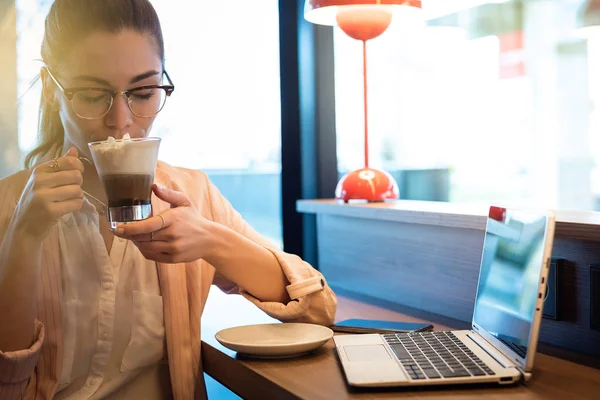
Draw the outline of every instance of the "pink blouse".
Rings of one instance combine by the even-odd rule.
[[[328,325],[333,323],[337,302],[335,296],[320,273],[298,257],[275,248],[263,237],[251,228],[202,172],[175,167],[159,162],[156,171],[155,182],[163,186],[187,193],[198,211],[206,218],[226,226],[271,251],[277,259],[290,284],[287,288],[291,301],[286,304],[260,301],[232,282],[219,275],[212,266],[203,260],[179,264],[157,264],[158,278],[163,301],[164,321],[170,379],[174,399],[206,398],[200,354],[201,316],[211,285],[215,284],[227,293],[240,293],[269,315],[282,321],[307,322]],[[63,315],[64,282],[57,226],[42,243],[43,249],[42,265],[38,295],[38,317],[35,323],[35,336],[31,348],[13,352],[0,352],[0,399],[51,399],[57,391],[63,367],[64,348]],[[0,242],[6,233],[16,205],[31,171],[23,171],[0,181]],[[153,211],[158,214],[171,206],[153,197]]]

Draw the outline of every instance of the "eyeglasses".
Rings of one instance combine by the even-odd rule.
[[[169,76],[166,71],[162,71],[168,81],[169,85],[148,85],[130,89],[125,91],[116,91],[104,88],[78,87],[65,89],[53,75],[49,68],[45,68],[52,80],[70,102],[74,112],[81,118],[89,120],[98,119],[107,115],[113,105],[115,96],[122,95],[126,96],[128,106],[133,115],[143,118],[151,118],[158,114],[164,106],[167,98],[172,94],[175,88]]]

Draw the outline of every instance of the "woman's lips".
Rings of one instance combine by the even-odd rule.
[[[141,130],[136,132],[132,132],[127,130],[121,131],[122,132],[117,131],[98,133],[92,133],[88,135],[90,142],[103,141],[107,140],[109,136],[111,136],[116,139],[122,139],[124,135],[128,133],[132,139],[145,138],[150,129],[143,129],[137,128]]]
[[[118,140],[123,138],[127,132],[122,134],[106,135],[93,135],[90,137],[90,141],[106,141],[111,135],[113,138]],[[143,138],[145,136],[138,134],[133,134],[129,133],[130,138],[133,139]]]

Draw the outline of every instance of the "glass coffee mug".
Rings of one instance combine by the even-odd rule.
[[[107,218],[110,224],[110,229],[114,231],[119,225],[146,219],[152,215],[151,197],[155,171],[161,138],[140,138],[130,139],[126,138],[117,140],[110,138],[106,141],[88,143],[93,159],[106,193],[108,201]]]

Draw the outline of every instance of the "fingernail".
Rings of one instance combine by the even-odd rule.
[[[122,235],[124,232],[124,228],[120,227],[116,229],[115,232],[116,235]]]
[[[157,184],[156,186],[159,191],[163,191],[165,188],[162,186]]]

